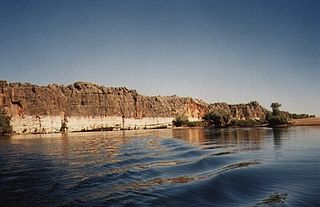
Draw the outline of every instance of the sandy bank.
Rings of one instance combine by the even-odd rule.
[[[292,124],[294,126],[320,126],[320,117],[315,117],[317,118],[308,118],[298,119],[294,119],[290,120],[290,124]]]

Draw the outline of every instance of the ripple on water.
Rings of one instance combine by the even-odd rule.
[[[303,128],[303,130],[295,129],[278,130],[273,137],[273,130],[267,129],[234,129],[210,131],[192,130],[187,129],[183,130],[143,131],[130,137],[130,133],[96,133],[72,134],[62,137],[39,138],[26,140],[22,139],[10,139],[0,140],[0,195],[1,206],[185,206],[305,206],[317,206],[320,202],[318,195],[320,191],[320,166],[319,139],[320,129],[314,128]]]

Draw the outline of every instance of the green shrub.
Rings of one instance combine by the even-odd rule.
[[[189,122],[189,121],[185,123],[185,126],[190,127],[196,127],[196,123],[194,122]]]
[[[204,125],[202,121],[194,121],[192,122],[188,121],[187,123],[186,121],[186,126],[189,127],[203,127]]]
[[[201,121],[192,121],[194,122],[189,121],[187,117],[178,117],[172,121],[173,125],[177,127],[183,126],[190,127],[203,127],[203,122]]]
[[[232,120],[230,125],[233,126],[245,127],[249,127],[256,126],[262,124],[258,121],[253,119],[249,119],[245,120]]]
[[[8,134],[12,133],[12,126],[10,124],[10,117],[6,116],[4,112],[2,111],[0,111],[0,134]]]
[[[231,120],[231,116],[227,112],[221,111],[211,111],[213,112],[206,113],[203,118],[203,122],[204,121],[206,126],[223,127],[229,124]]]
[[[177,127],[184,126],[189,122],[187,117],[178,117],[176,118],[172,121],[173,125]]]
[[[284,116],[278,115],[276,116],[271,116],[269,120],[268,121],[268,122],[270,126],[274,126],[288,124],[288,118]]]

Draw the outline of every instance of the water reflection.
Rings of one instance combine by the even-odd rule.
[[[172,130],[172,137],[182,139],[194,145],[207,145],[207,147],[203,146],[203,147],[208,148],[213,147],[218,145],[221,146],[240,146],[244,150],[259,150],[263,145],[267,136],[269,130],[264,128],[252,128],[248,129],[236,128],[232,128],[228,129],[216,129],[212,130],[196,129]]]
[[[172,137],[188,141],[190,143],[197,145],[205,142],[206,138],[204,131],[204,129],[200,128],[195,129],[189,128],[185,129],[173,129],[172,132]]]
[[[281,154],[281,150],[283,143],[285,140],[287,136],[291,136],[289,134],[289,130],[288,128],[274,128],[272,129],[273,135],[273,139],[274,149],[278,156],[279,155]],[[290,133],[293,133],[293,135],[295,130],[293,127],[290,131]],[[299,130],[301,130],[300,128]]]
[[[16,136],[0,139],[0,202],[2,206],[124,206],[128,204],[134,206],[247,206],[277,204],[294,204],[292,206],[302,206],[301,202],[311,201],[311,205],[317,203],[319,188],[320,172],[319,153],[319,128],[301,128],[279,129],[257,128],[237,128],[208,130],[194,128],[190,129],[176,129],[106,132]],[[279,151],[283,156],[277,157],[273,155]],[[282,189],[278,194],[275,190]],[[294,200],[297,195],[301,197]]]
[[[69,153],[69,148],[70,148],[69,144],[68,133],[64,133],[62,134],[61,135],[61,144],[62,156],[64,157],[68,157]]]
[[[271,129],[273,130],[273,136],[274,148],[277,152],[278,151],[281,149],[282,142],[281,138],[283,133],[283,129],[281,128],[275,128]]]
[[[176,129],[151,130],[131,131],[109,132],[81,133],[68,133],[56,135],[31,135],[36,142],[38,147],[31,150],[36,153],[52,155],[56,156],[60,155],[64,157],[75,156],[75,155],[81,157],[85,155],[88,156],[102,155],[108,159],[116,161],[119,154],[122,154],[121,148],[134,144],[136,138],[142,139],[140,137],[174,138],[182,140],[194,146],[198,146],[204,149],[207,149],[223,147],[231,147],[236,146],[242,150],[260,150],[264,144],[265,140],[269,133],[269,129],[259,128],[243,129],[239,128],[206,130],[199,128],[193,128],[181,129]],[[18,144],[30,147],[36,143],[34,142],[28,142],[28,136],[13,136],[9,141],[13,144]],[[145,143],[144,148],[151,150],[161,149],[160,142],[155,139],[150,139]],[[278,147],[281,145],[281,137],[282,129],[273,129],[274,141],[274,145]],[[61,139],[56,139],[58,135]]]

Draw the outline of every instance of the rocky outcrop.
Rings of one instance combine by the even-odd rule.
[[[252,102],[248,104],[230,105],[223,103],[208,104],[200,100],[190,98],[174,96],[144,96],[137,93],[137,91],[128,89],[124,87],[107,87],[85,82],[77,82],[71,85],[66,86],[54,84],[46,86],[40,86],[27,83],[9,83],[5,81],[0,81],[0,108],[6,112],[11,118],[14,131],[18,133],[43,132],[52,132],[60,130],[62,123],[67,123],[68,128],[76,131],[86,129],[90,129],[119,126],[130,128],[146,128],[147,126],[170,125],[173,118],[180,116],[184,116],[189,118],[189,120],[200,120],[205,113],[214,110],[224,110],[231,114],[235,119],[246,119],[250,118],[259,119],[264,117],[266,110],[256,102]]]
[[[123,116],[127,118],[160,117],[173,117],[181,115],[199,119],[208,109],[208,104],[201,101],[190,98],[182,98],[175,96],[171,96],[163,97],[159,96],[155,97],[149,97],[140,95],[134,90],[130,90],[124,87],[114,88],[109,88],[89,83],[81,82],[77,82],[72,85],[64,86],[54,84],[46,86],[39,86],[30,84],[10,83],[3,81],[0,84],[0,106],[6,109],[10,116],[25,116],[29,115],[40,116],[50,116],[61,115],[62,112],[69,116]]]
[[[233,105],[225,103],[218,103],[210,104],[209,107],[209,111],[221,111],[229,115],[234,119],[242,120],[253,119],[259,120],[261,119],[265,119],[265,117],[267,110],[263,107],[257,102],[253,101],[247,104],[235,104]]]

